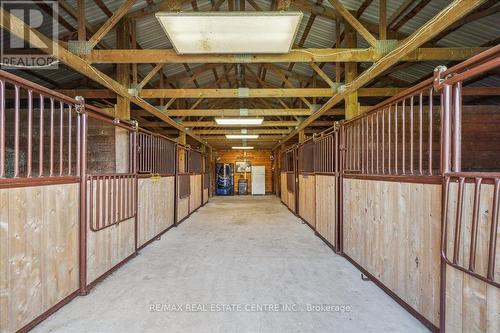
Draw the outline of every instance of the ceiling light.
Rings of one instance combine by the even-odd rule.
[[[256,134],[226,134],[226,138],[229,139],[256,139],[260,136]]]
[[[251,146],[250,146],[233,146],[232,149],[239,150],[251,150],[255,148]]]
[[[219,125],[261,125],[264,119],[262,118],[215,118],[215,122]]]
[[[301,12],[279,12],[275,11],[269,12],[158,12],[156,16],[177,53],[182,54],[239,54],[288,53],[292,46],[303,15]]]

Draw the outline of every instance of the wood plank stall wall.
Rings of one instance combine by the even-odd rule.
[[[440,238],[442,185],[419,184],[351,179],[344,179],[343,206],[344,253],[361,266],[405,302],[437,327],[439,327],[440,271]]]
[[[79,266],[78,259],[79,201],[79,184],[63,184],[57,185],[0,189],[0,332],[15,332],[52,307],[56,304],[77,291]]]
[[[287,174],[286,172],[282,172],[280,176],[281,191],[280,196],[281,196],[281,200],[288,208],[288,200],[287,181]]]
[[[299,177],[299,208],[298,213],[300,217],[304,220],[315,230],[316,224],[316,209],[315,174],[300,174]]]
[[[447,266],[446,273],[446,332],[485,332],[489,333],[500,332],[500,289],[492,285],[478,279],[451,266]],[[475,268],[478,273],[486,275],[488,264],[488,256],[489,234],[492,219],[493,185],[489,184],[482,184],[481,188],[478,221]],[[474,183],[465,183],[463,191],[464,199],[463,203],[458,256],[458,264],[467,267],[469,262],[473,207],[474,203]],[[458,183],[451,183],[450,187],[447,217],[447,252],[453,258],[453,250],[455,230],[455,219],[457,215]],[[494,281],[500,281],[500,246],[496,246],[496,262],[494,276]],[[497,233],[497,239],[500,239],[500,229]]]
[[[202,196],[201,192],[202,184],[202,179],[201,174],[195,174],[191,176],[190,184],[191,188],[191,192],[189,198],[189,213],[191,213],[198,209],[202,204]]]
[[[209,198],[209,189],[207,188],[205,189],[203,189],[203,204],[206,204],[208,202]]]
[[[335,248],[336,244],[337,212],[336,203],[338,198],[336,196],[336,188],[337,178],[336,176],[322,175],[316,175],[315,188],[316,207],[315,211],[316,231],[322,237]]]
[[[175,177],[169,176],[158,179],[146,178],[139,178],[138,183],[138,246],[140,247],[170,227],[174,224],[174,185]]]
[[[95,232],[90,229],[90,225],[87,225],[87,283],[92,284],[111,269],[135,253],[135,218],[131,218],[120,223]]]

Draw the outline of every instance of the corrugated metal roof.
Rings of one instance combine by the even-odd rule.
[[[444,47],[457,47],[478,46],[498,38],[500,34],[498,23],[500,19],[500,12],[467,24],[441,39],[437,44]],[[171,44],[154,16],[151,15],[137,20],[137,41],[142,48],[172,48]],[[308,48],[326,48],[333,46],[335,38],[335,21],[322,16],[316,16],[306,40],[304,46]],[[403,33],[411,34],[449,4],[449,0],[432,0],[415,16],[398,30]],[[413,83],[429,75],[437,64],[436,62],[416,63],[393,74],[395,78]],[[58,71],[47,71],[36,70],[36,72],[48,78],[48,80],[58,82],[62,85],[78,80],[81,76],[62,65]],[[96,28],[109,17],[92,1],[88,0],[86,4],[86,16],[89,23]],[[360,18],[373,23],[378,23],[378,1],[373,1]],[[163,72],[167,77],[185,72],[183,64],[168,64],[163,67]],[[214,77],[211,70],[197,77],[197,82],[202,86],[206,85],[213,86]],[[313,72],[307,63],[295,64],[293,70],[300,75],[312,76]],[[399,7],[402,1],[387,0],[387,16],[390,17]],[[298,43],[302,37],[311,13],[305,13],[295,42]],[[361,6],[362,0],[341,0],[345,7],[355,11]],[[104,43],[112,48],[116,46],[114,29],[103,38]],[[198,0],[197,5],[199,11],[210,11],[213,2],[206,0]],[[281,79],[269,70],[265,79],[271,84],[281,86]],[[122,4],[122,0],[103,0],[104,4],[113,12]],[[60,5],[59,13],[62,18],[76,27],[76,21]],[[271,1],[263,0],[255,0],[256,4],[264,10],[271,10]],[[333,64],[326,64],[323,69],[330,77],[334,77],[335,69]],[[130,11],[146,7],[146,0],[138,0]],[[151,69],[150,65],[139,65],[139,71],[144,77]],[[358,47],[369,47],[362,37],[358,35]],[[45,85],[49,84],[27,74],[21,74],[27,76],[34,81]],[[193,11],[192,3],[186,3],[182,9],[186,11]],[[60,24],[60,36],[67,35],[68,31]],[[75,10],[77,6],[76,0],[66,0]],[[228,11],[228,3],[224,2],[220,7],[221,11]],[[107,70],[112,70],[113,65],[99,65],[98,67]],[[245,9],[251,11],[256,10],[247,1]],[[332,8],[331,4],[325,0],[321,6]],[[189,64],[190,68],[197,68],[198,64]],[[289,64],[281,64],[282,68],[286,69]],[[298,85],[298,82],[290,78],[293,83]],[[222,70],[217,71],[222,76]],[[191,82],[190,87],[195,87]],[[309,2],[313,5],[317,2]]]

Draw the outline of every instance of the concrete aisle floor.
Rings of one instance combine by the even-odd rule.
[[[411,332],[426,331],[426,328],[371,282],[361,281],[360,272],[347,261],[334,253],[315,235],[311,229],[292,214],[273,196],[249,197],[217,197],[179,226],[164,234],[162,238],[142,250],[139,255],[95,287],[88,296],[77,298],[34,329],[38,332],[277,332]],[[348,305],[351,311],[308,311],[307,304]],[[254,312],[256,305],[275,304],[271,311]],[[200,312],[187,311],[187,305],[195,305]],[[157,311],[150,310],[152,305],[158,306]],[[286,305],[289,311],[281,311]]]

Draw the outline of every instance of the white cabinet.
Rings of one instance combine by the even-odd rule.
[[[252,195],[264,195],[265,193],[265,166],[252,166],[252,172],[251,176],[252,184]]]

